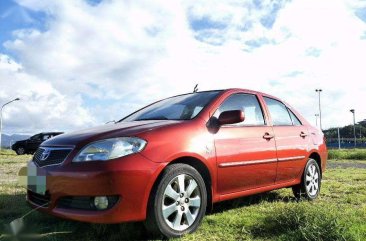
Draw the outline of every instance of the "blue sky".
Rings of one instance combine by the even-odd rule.
[[[240,87],[266,92],[277,96],[290,103],[310,121],[315,122],[317,103],[316,88],[324,89],[322,99],[323,105],[324,127],[330,127],[352,123],[352,116],[347,112],[351,108],[356,109],[356,120],[366,119],[366,107],[362,104],[366,88],[364,81],[364,57],[366,53],[366,2],[351,0],[299,0],[285,1],[277,0],[192,1],[153,1],[77,0],[73,1],[1,0],[0,5],[0,104],[18,96],[23,100],[6,107],[4,111],[5,133],[30,133],[46,130],[70,131],[100,124],[123,117],[134,110],[161,98],[190,91],[197,82],[202,90]]]
[[[38,29],[45,32],[46,26],[46,13],[41,11],[34,11],[28,8],[19,5],[15,2],[10,0],[2,0],[0,3],[0,42],[2,43],[0,46],[0,52],[12,54],[3,45],[4,41],[14,40],[13,31],[20,29],[33,28]]]

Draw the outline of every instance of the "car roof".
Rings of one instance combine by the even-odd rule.
[[[167,97],[153,103],[152,104],[163,100],[168,99],[175,97],[182,96],[190,94],[198,93],[213,92],[218,92],[222,94],[229,92],[243,92],[258,95],[262,95],[262,96],[271,98],[283,102],[287,105],[287,103],[283,101],[279,98],[262,92],[247,89],[239,88],[229,88],[225,89],[207,90],[203,91],[191,92],[180,94],[173,96]],[[129,116],[124,117],[126,118],[127,117]],[[124,118],[123,119],[120,120],[123,120]]]
[[[64,132],[42,132],[35,135],[42,134],[61,134]]]
[[[275,96],[262,92],[248,89],[236,88],[230,88],[232,89],[227,89],[228,91],[232,90],[233,91],[240,91],[254,94],[261,95],[265,97],[269,97],[274,99],[282,101],[281,99]]]
[[[271,95],[263,92],[253,90],[240,88],[230,88],[226,89],[221,89],[213,90],[201,91],[197,91],[197,93],[210,92],[214,91],[223,92],[233,92],[237,91],[240,92],[244,92],[253,94],[260,95],[267,97],[274,98],[272,99],[282,100],[277,97]],[[192,94],[190,93],[185,93],[188,94]],[[186,94],[181,94],[184,95]]]

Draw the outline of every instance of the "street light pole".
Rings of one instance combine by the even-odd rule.
[[[2,105],[1,109],[0,110],[0,150],[1,152],[2,144],[2,112],[4,107],[9,104],[15,101],[17,101],[21,99],[17,98],[15,99],[14,99]]]
[[[318,126],[318,120],[319,114],[315,114],[316,126]]]
[[[320,95],[322,91],[322,89],[317,89],[315,90],[318,94],[318,98],[319,110],[319,120],[320,128],[322,131],[322,121],[321,106],[321,102]]]
[[[355,119],[355,109],[351,109],[350,112],[353,113],[353,120],[354,134],[354,146],[356,149],[356,134]]]

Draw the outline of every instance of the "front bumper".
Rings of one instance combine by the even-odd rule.
[[[34,190],[28,190],[27,201],[33,207],[41,211],[58,217],[80,221],[99,223],[116,223],[128,221],[138,221],[146,219],[146,209],[151,189],[160,171],[164,168],[165,164],[153,162],[139,154],[135,154],[114,160],[102,162],[68,163],[55,166],[49,166],[41,168],[35,167],[33,161],[29,162],[29,167],[35,168],[44,176],[46,181],[44,191],[38,198],[44,198],[47,205],[42,206],[42,202],[38,200],[34,199]],[[118,196],[118,201],[109,209],[101,211],[97,210],[86,210],[75,208],[66,208],[59,204],[60,200],[67,197],[88,197],[101,196]]]

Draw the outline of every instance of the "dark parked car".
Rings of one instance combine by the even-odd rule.
[[[43,142],[53,137],[64,133],[62,132],[43,132],[45,133],[41,133],[34,135],[28,139],[15,142],[11,147],[18,155],[29,154],[34,154],[34,153],[40,145]]]

